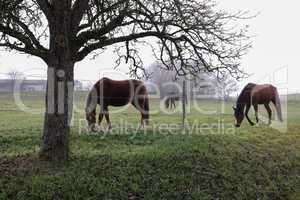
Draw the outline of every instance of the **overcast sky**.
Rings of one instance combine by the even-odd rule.
[[[289,93],[300,92],[300,60],[299,52],[300,46],[300,28],[299,24],[300,14],[299,10],[300,4],[299,0],[243,0],[222,0],[220,6],[225,9],[234,10],[248,10],[254,13],[260,12],[259,16],[246,22],[251,26],[251,31],[255,36],[253,46],[248,55],[246,55],[242,61],[242,65],[245,71],[252,75],[248,79],[241,82],[241,87],[248,82],[267,83],[272,83],[283,89],[288,88]],[[5,73],[10,69],[18,69],[28,75],[32,74],[45,76],[46,66],[42,61],[37,58],[11,53],[0,51],[0,74]],[[101,71],[106,70],[111,73],[114,66],[114,55],[110,50],[93,60],[88,58],[84,61],[76,64],[75,75],[76,79],[93,80],[97,80]],[[146,50],[143,54],[145,58],[145,64],[151,63],[153,59]],[[127,67],[122,65],[119,69],[121,75],[113,76],[122,78],[122,74],[126,73]]]

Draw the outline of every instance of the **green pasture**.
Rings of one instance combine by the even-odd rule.
[[[288,101],[282,101],[284,113],[287,113],[283,124],[279,124],[279,128],[270,127],[262,122],[258,126],[251,127],[245,120],[239,130],[233,127],[232,102],[221,102],[214,100],[199,100],[195,103],[189,102],[187,115],[186,130],[182,130],[182,118],[179,105],[178,111],[169,114],[163,111],[159,101],[155,99],[150,100],[151,113],[149,126],[144,130],[137,130],[140,119],[139,113],[131,106],[121,111],[116,108],[110,108],[113,131],[93,134],[86,132],[83,109],[86,94],[82,92],[76,93],[74,98],[75,104],[72,132],[70,140],[71,150],[71,160],[66,164],[51,163],[39,161],[37,157],[42,134],[44,98],[41,93],[33,92],[19,95],[20,101],[15,102],[15,97],[8,93],[0,93],[0,200],[9,199],[35,200],[40,199],[82,199],[86,200],[123,199],[135,200],[142,199],[194,199],[198,200],[219,199],[288,199],[293,200],[300,199],[300,98],[294,95],[287,97]],[[264,108],[260,107],[262,116],[267,116]],[[253,112],[250,117],[254,120]]]

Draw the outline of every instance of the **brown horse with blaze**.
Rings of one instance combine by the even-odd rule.
[[[240,127],[245,115],[250,124],[253,126],[255,124],[249,119],[248,115],[251,105],[253,105],[255,112],[256,120],[257,124],[259,120],[258,115],[258,105],[260,104],[264,105],[268,113],[269,120],[269,124],[271,124],[272,111],[269,105],[271,101],[275,106],[277,113],[278,118],[281,122],[283,121],[282,117],[281,106],[278,92],[276,88],[272,85],[268,84],[260,85],[250,83],[245,86],[245,87],[242,91],[237,100],[236,107],[233,107],[234,111],[234,114],[236,121],[235,127]]]
[[[124,106],[130,103],[137,109],[141,112],[141,125],[143,128],[145,124],[148,124],[149,116],[149,102],[147,90],[145,85],[141,81],[135,80],[123,80],[119,81],[106,78],[102,78],[94,85],[92,89],[89,93],[87,98],[85,110],[86,112],[86,119],[88,123],[89,129],[92,131],[96,131],[96,110],[97,104],[101,106],[98,120],[98,124],[100,127],[102,120],[104,116],[108,125],[108,129],[112,128],[111,122],[109,117],[108,106],[114,106],[118,107],[120,106]]]

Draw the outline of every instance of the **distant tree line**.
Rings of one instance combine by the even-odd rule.
[[[207,96],[227,101],[238,89],[238,84],[236,80],[232,78],[228,73],[221,78],[217,77],[214,73],[210,73],[206,72],[205,73],[197,74],[197,76],[191,76],[187,77],[183,76],[178,76],[175,70],[169,70],[165,69],[163,65],[158,62],[155,62],[147,67],[147,71],[148,75],[147,81],[151,83],[149,85],[149,89],[150,93],[155,93],[159,92],[159,95],[161,99],[165,98],[170,95],[180,95],[182,87],[183,81],[186,80],[187,84],[187,97],[193,98],[197,95]]]

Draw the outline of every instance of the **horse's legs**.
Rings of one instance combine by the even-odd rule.
[[[169,106],[168,99],[165,99],[165,103],[164,101],[165,105],[165,106],[168,110]]]
[[[142,128],[142,129],[145,127],[145,119],[144,119],[144,114],[143,113],[141,114],[140,128]],[[141,111],[142,112],[142,111]]]
[[[268,123],[270,126],[271,122],[272,110],[271,109],[269,105],[270,104],[265,103],[267,104],[264,104],[265,107],[268,113],[269,121]]]
[[[143,110],[144,106],[142,105],[145,105],[141,103],[141,100],[137,100],[137,103],[135,100],[130,103],[133,105],[139,112],[140,110],[141,115],[140,128],[144,128],[144,119]],[[164,102],[166,102],[166,107],[169,108],[169,106],[168,99]]]
[[[146,112],[145,107],[145,103],[146,103],[144,98],[142,99],[140,99],[139,104],[139,108],[138,108],[141,113],[141,128],[144,128],[146,124],[146,119],[145,110]]]
[[[140,111],[141,115],[140,129],[141,127],[142,129],[146,127],[144,126],[148,124],[147,118],[145,112],[147,112],[146,108],[145,104],[146,106],[146,101],[144,97],[140,97],[138,100],[138,105],[133,104],[137,109],[138,110]],[[168,107],[173,105],[171,104],[170,106],[170,101],[168,98],[167,102],[168,100]]]
[[[169,98],[166,100],[167,104],[167,107],[169,110],[171,105],[170,104],[170,99]]]
[[[175,110],[176,107],[176,104],[174,99],[172,99],[172,103]]]
[[[245,115],[247,119],[251,126],[255,125],[254,124],[250,119],[248,115],[248,113],[250,109],[251,105],[249,104],[246,105]]]
[[[98,125],[101,126],[101,123],[103,119],[104,114],[103,113],[102,108],[101,108],[98,119]]]
[[[108,107],[105,107],[104,110],[104,114],[106,121],[108,125],[108,130],[112,129],[112,125],[109,117]]]
[[[258,123],[259,122],[258,113],[258,104],[253,104],[253,105],[255,112],[256,122]]]
[[[102,106],[100,106],[100,110],[98,118],[98,122],[99,130],[103,130],[101,129],[101,125],[104,115],[104,114]]]

